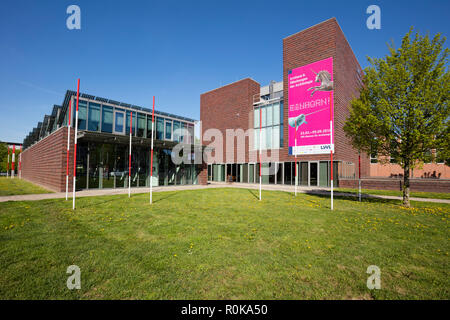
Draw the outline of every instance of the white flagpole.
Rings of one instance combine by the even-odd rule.
[[[21,179],[22,168],[21,163],[22,148],[22,144],[20,147],[19,160],[19,169],[18,167],[19,171],[19,179]]]
[[[261,158],[262,142],[262,108],[261,106],[259,107],[260,111],[260,116],[259,120],[260,124],[260,128],[259,147],[260,168],[259,172],[260,180],[259,190],[259,199],[261,202],[262,198],[262,190],[261,192],[262,186],[262,162]]]
[[[15,175],[15,145],[13,145],[12,160],[11,164],[12,168],[11,178],[13,179]]]
[[[132,139],[132,117],[133,113],[134,112],[130,111],[130,131],[129,136],[130,134],[129,141],[129,169],[128,188],[128,196],[131,197],[131,157]]]
[[[295,196],[297,196],[297,183],[298,185],[297,179],[298,181],[297,177],[298,173],[297,172],[297,154],[296,150],[297,142],[297,123],[295,126],[295,144],[294,148],[295,160]]]
[[[77,92],[76,111],[75,130],[74,143],[74,158],[73,177],[73,210],[75,210],[76,190],[76,163],[77,143],[78,121],[78,117],[79,97],[79,93],[80,79],[78,79],[77,88]]]
[[[333,187],[334,189],[333,182],[333,131],[332,116],[333,108],[332,91],[330,91],[330,151],[330,169],[331,177],[330,175],[331,181],[331,210],[333,210],[333,200],[334,202],[333,195]]]
[[[154,116],[155,100],[155,96],[153,96],[153,101],[152,120],[152,125],[151,144],[151,154],[150,173],[150,204],[152,204],[152,189],[153,165],[153,148],[154,130]]]
[[[66,202],[68,199],[68,192],[69,172],[69,160],[70,140],[70,134],[71,118],[72,116],[71,111],[71,107],[72,97],[69,101],[68,125],[67,142],[67,154],[66,159],[67,157],[66,164],[67,164],[66,171]]]
[[[7,179],[9,176],[9,164],[10,160],[9,162],[10,158],[10,147],[11,146],[7,145],[8,152],[7,165]]]

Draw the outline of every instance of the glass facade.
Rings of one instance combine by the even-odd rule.
[[[77,177],[76,186],[77,190],[85,189],[122,188],[128,188],[128,158],[129,146],[125,144],[112,144],[80,141],[77,150]],[[176,165],[171,161],[171,149],[155,149],[153,163],[153,176],[150,180],[150,154],[147,147],[134,146],[133,149],[131,163],[131,187],[149,187],[151,179],[153,186],[182,185],[198,184],[198,176],[201,171],[201,165],[186,163]]]
[[[255,140],[254,150],[259,150],[260,146],[260,136],[261,138],[261,149],[263,150],[278,149],[283,147],[283,101],[274,103],[254,108],[254,142]],[[261,117],[261,125],[262,129],[260,131],[260,115]]]
[[[297,186],[309,186],[330,187],[330,161],[297,161],[297,163],[293,162],[262,163],[262,174],[261,176],[262,184],[275,184],[294,185],[297,178]],[[227,182],[259,183],[259,163],[245,163],[241,164],[208,164],[208,181]],[[338,186],[339,177],[346,177],[341,173],[349,171],[349,167],[352,163],[340,161],[333,161],[333,178],[334,186]]]

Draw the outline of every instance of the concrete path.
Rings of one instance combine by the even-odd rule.
[[[208,185],[165,186],[152,188],[154,192],[193,190],[215,188],[222,188],[226,187],[250,189],[259,189],[259,184],[236,183],[212,182]],[[37,194],[24,195],[4,196],[0,196],[0,202],[15,201],[29,201],[65,198],[65,192],[61,193]],[[79,191],[77,193],[77,197],[103,196],[110,195],[128,194],[128,189],[122,188],[120,189],[95,189]],[[317,195],[330,195],[330,188],[307,187],[297,186],[297,193],[305,193]],[[293,186],[281,185],[262,185],[263,190],[294,192],[296,188]],[[450,204],[450,200],[442,199],[419,198],[413,197],[409,200],[416,201],[426,202],[445,203]],[[365,198],[403,200],[402,198],[397,196],[375,195],[364,194],[361,196]],[[137,188],[131,188],[131,194],[149,193],[149,187],[135,187]],[[357,194],[341,192],[334,192],[335,197],[346,196],[357,197]],[[72,193],[69,193],[69,198],[72,198]]]

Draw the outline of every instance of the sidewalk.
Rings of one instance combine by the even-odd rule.
[[[249,189],[259,189],[259,184],[237,183],[213,182],[207,185],[166,186],[156,187],[152,188],[154,192],[193,190],[215,188],[223,188],[225,187]],[[59,193],[4,196],[0,197],[0,202],[15,201],[29,201],[65,198],[65,192]],[[84,197],[128,194],[128,188],[122,188],[120,189],[97,189],[78,191],[76,194],[77,197]],[[330,188],[324,188],[297,186],[297,193],[305,193],[317,195],[330,195]],[[266,185],[262,185],[262,189],[268,191],[276,191],[295,192],[295,186],[279,185]],[[411,197],[411,201],[442,203],[450,204],[450,200],[442,199],[421,198]],[[362,194],[363,198],[383,199],[402,200],[402,197],[382,195],[376,195]],[[135,188],[131,188],[131,193],[134,194],[149,193],[149,187],[137,187]],[[357,197],[357,194],[341,192],[334,192],[334,196],[338,197],[343,196]],[[72,192],[69,193],[69,198],[72,198]]]

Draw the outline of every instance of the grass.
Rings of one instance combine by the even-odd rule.
[[[43,188],[32,183],[16,177],[13,179],[4,177],[0,177],[0,196],[22,195],[29,194],[34,194],[51,193],[53,192]]]
[[[449,299],[450,278],[448,268],[450,205],[413,202],[414,208],[407,209],[399,206],[399,201],[367,199],[360,203],[351,198],[336,198],[334,212],[329,211],[329,198],[303,194],[296,197],[291,193],[275,191],[263,191],[263,200],[258,202],[256,190],[226,188],[154,193],[154,205],[149,205],[148,194],[133,195],[130,200],[126,195],[78,198],[76,212],[71,211],[71,201],[51,200],[0,203],[0,299]],[[381,268],[381,290],[369,290],[366,285],[367,277],[366,270],[372,264]],[[66,268],[74,264],[81,268],[81,290],[68,290]]]
[[[410,193],[410,197],[422,198],[426,198],[443,199],[450,200],[450,193],[425,192],[420,192],[414,191]],[[366,189],[362,189],[362,193],[366,194],[379,195],[395,196],[402,197],[403,195],[402,191],[392,190],[382,190]],[[336,188],[335,191],[338,192],[345,192],[349,193],[358,194],[358,189],[342,188]]]

